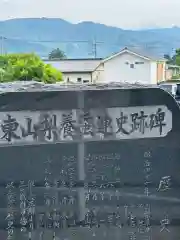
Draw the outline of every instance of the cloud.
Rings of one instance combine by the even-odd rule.
[[[1,13],[0,18],[3,19],[19,17],[54,17],[63,18],[70,21],[74,22],[78,22],[86,20],[89,21],[93,21],[124,28],[137,28],[144,27],[163,26],[180,25],[180,21],[178,9],[180,8],[180,0],[128,0],[130,1],[121,0],[64,0],[0,0],[0,5]]]

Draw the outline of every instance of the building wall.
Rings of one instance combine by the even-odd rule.
[[[99,83],[104,81],[104,65],[105,64],[101,63],[92,74],[92,83]]]
[[[151,84],[157,84],[157,62],[153,61],[151,63]]]
[[[172,66],[174,65],[168,66],[168,64],[165,72],[165,80],[171,80],[173,76],[176,76],[180,74],[180,67],[178,66]]]
[[[78,78],[81,78],[81,83],[85,83],[85,81],[87,82],[91,82],[91,73],[63,73],[63,80],[66,82],[68,82],[68,78],[70,82],[77,83],[79,82],[80,84],[80,81],[78,81]]]
[[[158,63],[157,64],[157,82],[161,82],[165,80],[165,63],[164,62],[160,62]]]
[[[173,70],[171,69],[167,69],[166,72],[166,79],[164,80],[171,80],[173,76]]]
[[[124,54],[118,56],[104,63],[104,74],[103,78],[104,82],[114,82],[127,81],[131,83],[138,82],[147,83],[151,83],[151,71],[155,71],[151,66],[151,62],[140,57],[128,53],[124,53]],[[135,62],[139,63],[140,64],[135,64]],[[135,65],[130,65],[133,64]]]
[[[157,75],[156,79],[157,77],[157,82],[163,81],[162,80],[162,67],[163,69],[162,63],[157,63]]]

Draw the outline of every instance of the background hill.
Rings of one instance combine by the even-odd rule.
[[[170,28],[164,28],[141,30],[126,30],[114,27],[110,27],[105,25],[91,22],[82,22],[77,24],[73,24],[62,19],[34,18],[28,18],[26,19],[13,19],[4,21],[0,21],[0,36],[2,36],[6,39],[0,42],[4,52],[32,52],[34,51],[43,57],[47,57],[48,53],[54,48],[60,48],[66,53],[68,57],[77,58],[84,57],[93,57],[95,48],[94,40],[96,39],[97,43],[97,57],[104,57],[118,51],[125,46],[138,49],[139,48],[143,48],[155,54],[161,55],[168,54],[173,54],[173,49],[180,48],[180,28],[176,27]]]

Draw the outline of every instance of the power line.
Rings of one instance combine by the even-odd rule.
[[[30,39],[14,38],[9,38],[0,36],[1,48],[1,55],[4,51],[4,40],[10,40],[21,41],[25,41],[31,43],[87,43],[92,45],[92,52],[89,54],[91,54],[95,57],[93,58],[97,58],[97,48],[99,44],[104,44],[104,42],[100,41],[96,41],[96,38],[95,38],[92,40],[36,40]]]
[[[32,43],[91,43],[94,55],[98,54],[97,53],[97,47],[99,44],[103,44],[111,46],[122,46],[122,44],[121,43],[117,44],[101,41],[97,41],[95,37],[93,40],[58,40],[60,39],[52,40],[38,40],[27,38],[18,38],[16,37],[12,38],[1,36],[0,37],[0,41],[9,40],[24,41]],[[156,48],[160,48],[160,46],[153,46],[153,43],[151,44],[146,43],[142,44],[128,44],[128,43],[124,45],[127,47],[141,47],[148,48],[152,47]]]
[[[16,37],[12,38],[1,36],[0,37],[1,38],[2,38],[6,40],[22,41],[27,42],[27,41],[33,43],[88,43],[92,41],[89,40],[58,40],[60,39],[54,40],[38,40],[27,38],[18,38]]]
[[[163,47],[159,46],[153,46],[153,43],[136,44],[129,44],[127,43],[124,47],[120,42],[119,44],[107,42],[99,41],[96,40],[96,37],[93,38],[93,40],[61,40],[57,39],[53,40],[38,40],[27,38],[11,38],[3,36],[0,36],[0,54],[3,55],[7,52],[6,51],[5,47],[7,47],[6,42],[6,41],[10,40],[11,41],[19,41],[31,43],[64,43],[81,44],[85,43],[90,44],[91,48],[91,52],[88,54],[91,55],[95,58],[97,58],[98,54],[98,46],[102,44],[103,46],[101,47],[106,47],[106,48],[110,47],[114,47],[116,52],[120,51],[122,48],[126,47],[133,48],[138,50],[138,48],[142,50],[146,50],[146,49],[151,51],[159,49]]]

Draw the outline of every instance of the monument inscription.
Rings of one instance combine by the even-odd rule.
[[[98,90],[94,87],[88,87],[91,89],[73,89],[73,103],[68,102],[72,93],[72,89],[64,93],[63,89],[47,92],[44,99],[44,91],[23,93],[18,91],[7,99],[0,95],[0,152],[1,156],[0,167],[0,236],[1,240],[10,239],[26,240],[89,239],[116,239],[133,240],[180,239],[180,195],[179,191],[180,181],[180,149],[178,143],[180,139],[179,108],[172,97],[160,89],[152,88],[143,88],[111,89],[107,88]],[[21,102],[31,101],[31,105],[26,105],[14,100],[17,93],[21,95]],[[64,105],[57,100],[62,99],[63,94]],[[148,94],[154,97],[148,99]],[[52,95],[47,101],[48,94]]]
[[[166,136],[172,128],[172,114],[170,110],[168,110],[166,106],[162,105],[163,106],[151,106],[119,108],[91,109],[87,112],[73,109],[69,111],[24,111],[0,112],[0,144],[6,144],[10,143],[15,144],[23,144],[27,143],[32,144],[38,144],[42,142],[48,143],[52,143],[71,140],[85,139],[92,140],[105,139],[111,137],[115,139],[145,138]]]

